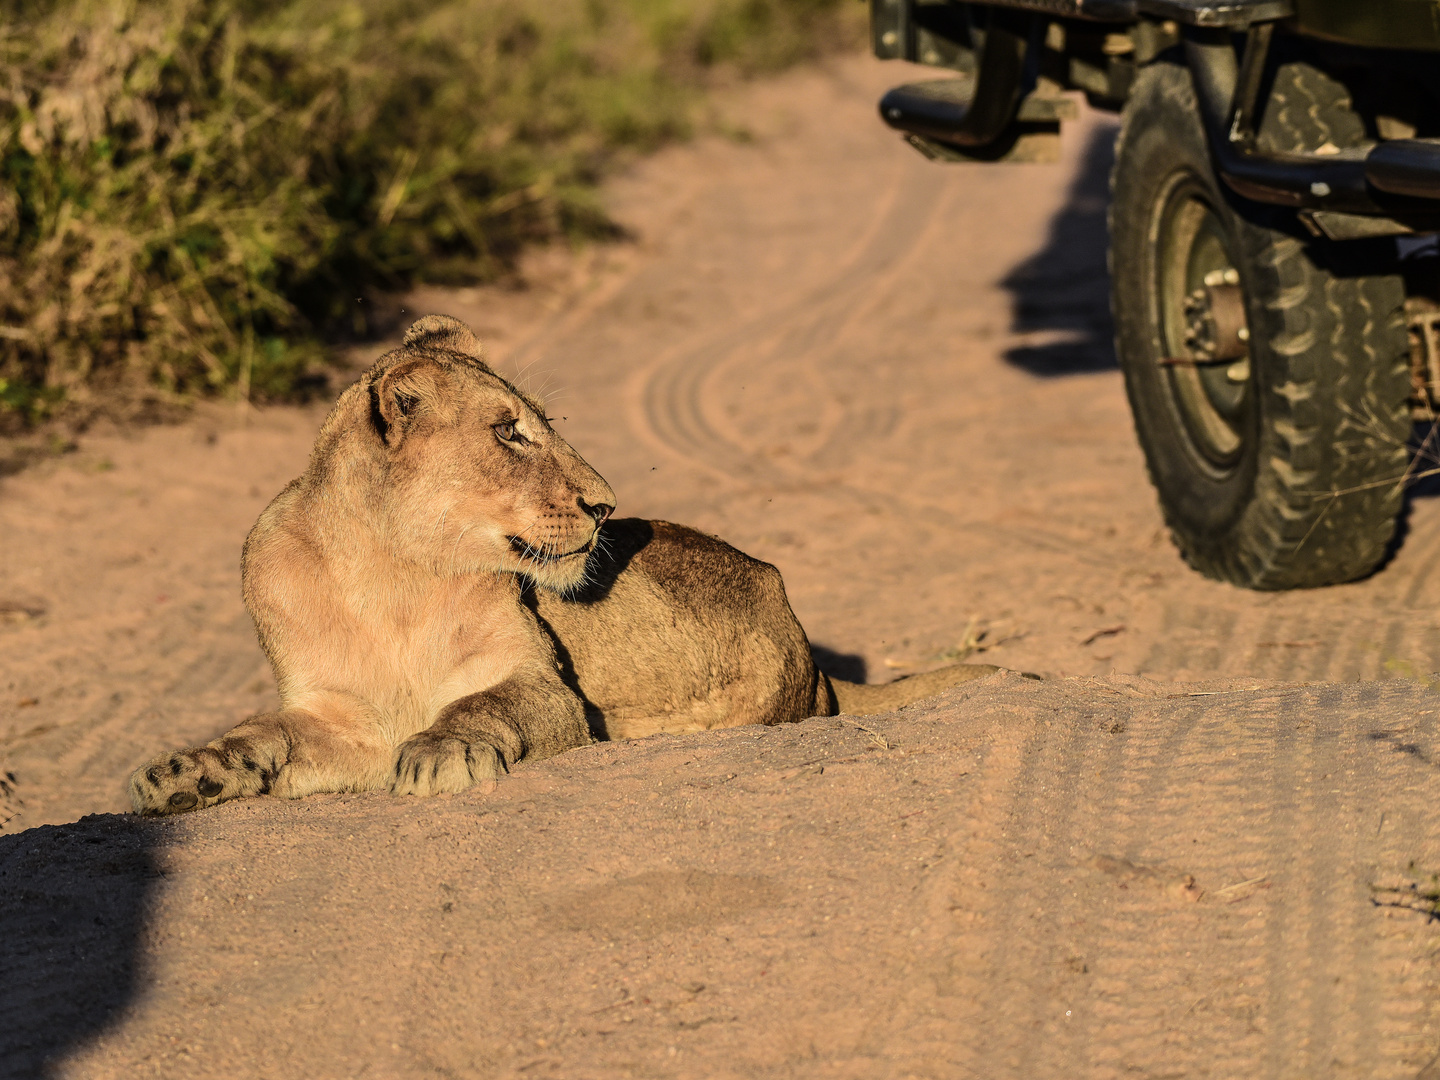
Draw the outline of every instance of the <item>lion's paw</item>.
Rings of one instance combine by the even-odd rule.
[[[212,747],[175,751],[159,756],[132,774],[129,785],[132,803],[136,813],[151,816],[181,813],[200,809],[235,798],[269,792],[276,771],[273,765],[267,766],[256,761],[261,755],[250,753],[244,745],[227,746],[228,753],[223,754]]]
[[[481,742],[472,743],[456,737],[421,732],[398,746],[390,788],[393,794],[421,796],[462,792],[478,782],[496,777],[505,772],[505,766],[498,752],[491,745]]]
[[[136,813],[149,816],[179,813],[198,809],[223,801],[225,797],[225,784],[217,769],[207,769],[208,762],[203,751],[174,751],[160,756],[133,773],[129,784],[132,803]]]

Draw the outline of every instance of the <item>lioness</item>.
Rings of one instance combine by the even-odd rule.
[[[957,666],[880,687],[835,681],[818,671],[776,569],[689,528],[658,521],[611,520],[616,498],[608,484],[551,428],[540,407],[486,366],[470,330],[454,318],[430,315],[411,326],[400,349],[384,356],[340,397],[320,431],[308,468],[268,506],[247,539],[242,558],[243,596],[278,681],[281,711],[252,717],[203,748],[167,752],[134,772],[129,786],[138,813],[174,814],[245,796],[387,789],[396,794],[457,793],[525,758],[542,758],[601,739],[784,722],[839,712],[883,711],[999,669],[986,665]]]

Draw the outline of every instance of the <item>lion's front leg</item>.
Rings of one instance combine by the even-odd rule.
[[[130,793],[135,812],[149,816],[179,813],[199,809],[236,798],[270,794],[294,798],[321,791],[375,790],[385,787],[390,756],[389,748],[377,737],[349,722],[332,718],[330,722],[298,709],[251,717],[207,746],[164,753],[135,771],[130,778]]]
[[[590,742],[583,703],[551,670],[515,675],[496,686],[450,703],[429,728],[408,739],[397,748],[390,789],[396,795],[428,795],[460,792],[481,781],[497,777],[522,758],[547,757]]]

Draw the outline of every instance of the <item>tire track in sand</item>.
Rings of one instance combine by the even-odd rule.
[[[67,706],[62,720],[40,725],[16,739],[0,740],[0,753],[12,749],[24,809],[4,827],[9,833],[46,820],[69,820],[97,810],[121,811],[129,808],[123,780],[135,766],[171,745],[202,743],[218,735],[251,712],[268,704],[273,691],[268,665],[255,643],[251,618],[243,612],[226,622],[207,625],[186,624],[169,627],[156,639],[104,672],[104,692]],[[55,685],[45,697],[62,699],[79,696],[74,682]],[[73,661],[59,666],[63,672],[84,668]]]
[[[737,355],[748,348],[757,362],[767,354],[783,354],[788,364],[819,349],[839,335],[849,320],[856,317],[857,292],[878,294],[893,283],[907,256],[914,250],[934,218],[948,181],[942,170],[901,168],[865,237],[833,276],[817,287],[730,330],[723,331],[658,362],[645,373],[638,394],[637,427],[667,449],[731,482],[737,477],[752,478],[781,467],[750,452],[719,427],[709,409],[711,383]],[[848,414],[843,418],[829,417],[831,428],[855,422]]]
[[[1410,1078],[1435,1053],[1434,934],[1421,913],[1375,905],[1371,887],[1432,856],[1421,785],[1406,773],[1430,768],[1436,711],[1430,706],[1400,735],[1375,737],[1364,717],[1395,714],[1420,695],[1405,685],[1232,691],[1220,698],[1200,692],[1130,695],[1112,684],[1113,709],[1096,708],[1094,688],[1037,687],[994,718],[986,755],[974,765],[976,795],[964,816],[949,821],[945,858],[931,870],[917,900],[929,914],[925,932],[897,962],[896,983],[905,987],[869,1036],[875,1054],[903,1064],[897,1075],[1052,1075],[1121,1077],[1137,1062],[1175,1063],[1175,1076],[1296,1078],[1316,1076]],[[1392,830],[1375,843],[1381,813]]]

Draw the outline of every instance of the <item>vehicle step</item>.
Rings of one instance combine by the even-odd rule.
[[[879,107],[882,118],[890,126],[898,130],[943,141],[961,128],[975,92],[975,80],[968,76],[907,84],[895,88],[884,94]],[[1023,123],[1044,123],[1075,119],[1078,115],[1078,107],[1072,99],[1038,91],[1026,96],[1020,103],[1015,119]]]

